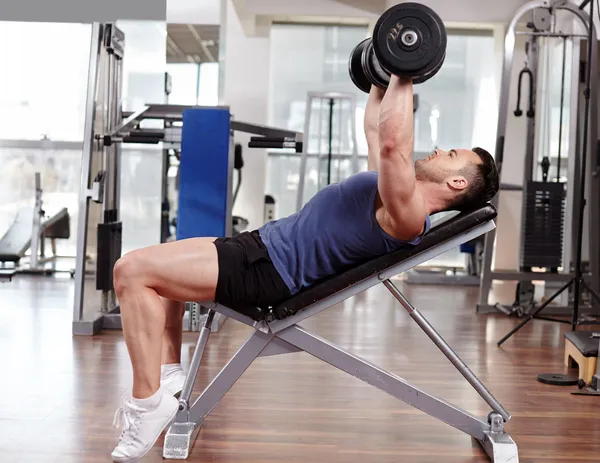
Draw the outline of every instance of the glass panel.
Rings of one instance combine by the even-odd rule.
[[[34,180],[35,172],[40,172],[41,178],[43,208],[48,218],[63,209],[67,207],[70,217],[71,232],[69,240],[56,240],[56,248],[58,256],[75,256],[76,250],[76,229],[78,210],[78,202],[81,154],[81,149],[50,149],[2,147],[0,151],[0,163],[3,167],[2,171],[4,179],[0,184],[0,238],[10,226],[21,208],[33,208],[35,200],[35,184]],[[47,246],[47,256],[50,251]]]
[[[161,145],[144,145],[124,144],[122,149],[121,194],[120,202],[123,227],[122,247],[123,253],[160,242],[162,151]],[[151,103],[162,103],[166,101],[164,78],[166,70],[166,24],[162,22],[140,21],[120,21],[116,24],[125,34],[125,53],[123,74],[124,96],[123,109],[127,111],[136,111]],[[162,127],[162,121],[146,121],[144,127]]]
[[[198,87],[199,65],[192,63],[169,63],[167,66],[167,71],[171,77],[172,87],[171,92],[168,98],[170,104],[195,105],[198,97]]]
[[[200,66],[199,85],[198,94],[198,105],[205,106],[217,106],[219,98],[219,63],[202,63]]]
[[[362,125],[362,117],[367,99],[367,95],[356,88],[348,77],[348,58],[353,48],[369,34],[366,26],[339,26],[284,24],[274,24],[271,31],[271,86],[269,114],[269,124],[298,131],[304,131],[304,121],[307,93],[312,91],[321,92],[345,92],[354,93],[357,97],[356,121]],[[364,133],[358,131],[359,153],[366,154],[367,150]]]
[[[82,24],[70,24],[15,22],[0,22],[0,43],[5,44],[0,49],[0,60],[3,64],[4,71],[0,75],[0,139],[40,140],[44,139],[74,141],[81,141],[84,127],[85,93],[89,55],[91,26]]]

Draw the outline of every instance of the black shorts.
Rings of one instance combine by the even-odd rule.
[[[219,270],[215,301],[232,308],[242,305],[252,305],[263,309],[267,309],[290,297],[291,293],[271,261],[266,247],[260,237],[259,232],[256,230],[251,232],[244,232],[231,238],[218,238],[214,242],[217,249]]]

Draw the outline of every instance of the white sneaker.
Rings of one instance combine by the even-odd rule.
[[[133,404],[128,400],[124,400],[124,406],[118,409],[114,418],[113,425],[118,428],[121,421],[123,422],[123,427],[118,444],[111,454],[113,461],[119,463],[132,462],[142,457],[149,452],[163,431],[172,421],[178,410],[178,401],[172,396],[161,391],[161,399],[158,407],[150,412]]]
[[[183,389],[184,383],[186,378],[186,374],[182,370],[178,370],[165,377],[161,376],[161,387],[164,391],[178,399]]]

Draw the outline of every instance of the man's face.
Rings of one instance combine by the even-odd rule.
[[[479,156],[471,150],[463,149],[452,149],[448,151],[437,149],[435,152],[426,158],[415,162],[415,171],[417,179],[420,180],[441,183],[447,181],[459,180],[460,172],[467,166],[481,162]]]

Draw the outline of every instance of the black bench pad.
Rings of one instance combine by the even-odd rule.
[[[565,338],[569,340],[584,357],[598,357],[598,350],[600,342],[600,339],[592,338],[592,331],[573,331],[565,333]]]
[[[449,239],[466,232],[479,225],[488,222],[496,217],[497,211],[491,204],[487,204],[482,207],[470,212],[463,212],[452,218],[435,226],[426,234],[418,245],[407,247],[397,251],[368,261],[325,279],[318,283],[297,293],[270,310],[252,306],[229,306],[231,309],[250,317],[257,322],[266,318],[280,320],[295,314],[301,310],[314,303],[381,272],[386,269]]]

